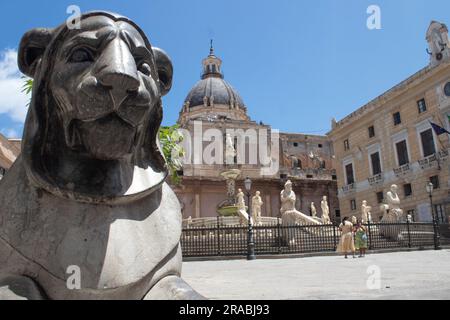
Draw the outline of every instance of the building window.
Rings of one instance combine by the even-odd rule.
[[[382,172],[381,167],[381,163],[380,156],[379,152],[376,152],[370,155],[372,167],[372,175],[377,175],[381,173]]]
[[[322,144],[318,144],[318,148],[323,148],[323,145]]]
[[[345,141],[344,139],[344,149],[345,151],[350,150],[350,146],[349,141],[347,138]]]
[[[408,183],[409,184],[404,184],[403,189],[404,187],[404,196],[407,197],[412,196],[412,185]]]
[[[293,143],[294,147],[298,147],[298,143],[296,142]]]
[[[371,138],[375,137],[375,130],[374,126],[371,126],[368,128],[369,138]]]
[[[434,176],[430,177],[430,181],[433,185],[434,190],[435,189],[439,189],[440,187],[439,176],[435,175],[437,176]]]
[[[401,122],[401,117],[400,112],[397,112],[393,114],[394,125],[399,125]]]
[[[378,203],[380,204],[384,202],[384,193],[382,192],[377,192],[376,195]]]
[[[341,213],[340,210],[336,209],[335,212],[335,214],[336,218],[340,218],[341,217]]]
[[[447,221],[445,221],[445,213],[442,205],[440,204],[436,205],[434,207],[434,211],[439,222],[443,223],[447,223]]]
[[[431,128],[427,130],[420,133],[421,140],[423,153],[423,156],[426,157],[430,156],[436,153],[433,134]]]
[[[424,112],[428,109],[427,108],[426,104],[425,99],[422,99],[417,102],[418,108],[418,110],[419,114]]]
[[[337,179],[337,175],[332,175],[332,180],[336,181]]]
[[[402,140],[396,144],[396,148],[399,166],[402,166],[409,163],[409,159],[407,145],[406,140]]]
[[[357,200],[354,199],[350,200],[350,206],[352,211],[355,211],[356,209],[356,201]]]
[[[351,163],[345,166],[346,179],[347,185],[353,184],[355,181],[354,179],[353,164]]]

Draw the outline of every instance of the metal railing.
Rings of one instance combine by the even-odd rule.
[[[342,233],[336,225],[294,225],[284,226],[279,219],[277,223],[253,226],[253,235],[256,255],[298,254],[303,253],[309,253],[332,252],[336,251]],[[247,249],[248,225],[223,225],[220,219],[217,219],[217,225],[205,227],[184,227],[182,234],[181,243],[184,257],[240,256],[246,256]],[[436,247],[436,240],[435,233],[438,229],[434,228],[433,223],[421,223],[406,222],[402,223],[373,223],[365,224],[367,231],[369,250],[405,248],[429,248]]]

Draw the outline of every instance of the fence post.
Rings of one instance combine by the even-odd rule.
[[[411,239],[410,224],[410,220],[407,216],[406,222],[407,220],[407,225],[408,241],[408,248],[411,248],[412,244],[411,243]]]
[[[280,218],[277,218],[277,222],[278,244],[278,253],[281,254],[282,252],[282,244],[283,238],[281,232],[281,227]]]
[[[221,254],[221,250],[220,237],[220,216],[217,216],[217,244],[218,256],[222,255]]]
[[[367,222],[368,228],[368,246],[369,250],[372,250],[373,249],[372,244],[372,237],[371,226],[371,222],[369,218]]]
[[[336,228],[339,226],[336,226],[337,224],[335,221],[332,225],[333,233],[334,249],[335,252],[337,249],[337,241]]]

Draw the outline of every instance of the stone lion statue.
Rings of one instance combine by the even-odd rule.
[[[173,71],[171,61],[165,52],[152,46],[142,30],[132,20],[109,12],[90,12],[81,16],[81,29],[69,29],[65,24],[55,29],[34,29],[25,34],[20,44],[18,62],[21,71],[34,79],[33,95],[24,130],[22,153],[0,184],[0,299],[204,299],[180,279],[182,259],[180,246],[181,222],[180,204],[170,187],[164,182],[167,176],[165,161],[159,149],[157,136],[162,118],[162,96],[168,93],[171,87]]]

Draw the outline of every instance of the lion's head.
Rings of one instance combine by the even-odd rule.
[[[23,155],[28,175],[32,181],[54,193],[76,199],[96,199],[101,201],[145,192],[163,181],[166,174],[165,163],[158,147],[157,135],[162,118],[162,108],[161,97],[170,91],[173,71],[170,59],[162,50],[152,47],[142,30],[129,19],[108,12],[92,12],[81,16],[81,29],[70,29],[65,24],[55,29],[34,29],[25,34],[21,42],[19,52],[19,67],[22,72],[35,79],[31,106],[25,126],[23,149]]]

